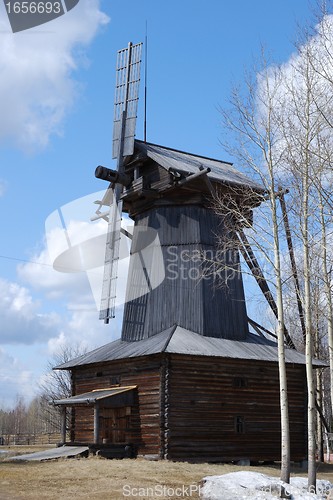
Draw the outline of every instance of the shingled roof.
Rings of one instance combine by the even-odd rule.
[[[208,337],[203,336],[176,325],[147,339],[134,342],[127,342],[119,339],[94,350],[56,367],[53,369],[69,369],[80,366],[122,359],[139,357],[161,353],[167,353],[202,356],[208,356],[237,359],[278,362],[277,343],[250,333],[245,341],[240,341]],[[286,363],[305,364],[305,355],[293,349],[286,349]],[[315,359],[314,366],[326,366],[323,362]]]
[[[208,177],[212,180],[239,187],[243,186],[262,192],[264,188],[249,178],[244,174],[235,169],[231,163],[201,156],[173,149],[163,146],[136,140],[135,143],[135,150],[151,159],[167,170],[173,170],[185,174],[192,174],[196,173],[203,168],[209,168]]]

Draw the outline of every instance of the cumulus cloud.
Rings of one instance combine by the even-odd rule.
[[[17,268],[18,278],[35,290],[43,292],[46,298],[54,301],[71,297],[76,297],[81,299],[83,292],[87,287],[87,280],[84,273],[60,273],[53,269],[52,261],[45,243],[39,252],[30,257],[30,262],[21,264]]]
[[[49,313],[45,314],[40,311],[41,307],[40,303],[33,299],[28,289],[17,284],[0,278],[0,315],[1,319],[0,338],[1,344],[30,344],[39,341],[45,341],[56,334],[59,318],[55,313]]]
[[[88,348],[92,348],[115,339],[120,335],[122,315],[122,307],[124,303],[128,265],[128,248],[123,250],[123,257],[119,262],[118,268],[117,301],[116,319],[107,325],[100,321],[98,311],[100,306],[107,223],[103,220],[93,224],[81,221],[69,220],[65,230],[52,225],[39,252],[31,257],[31,262],[18,265],[17,269],[19,278],[31,288],[45,295],[47,299],[57,307],[62,302],[66,310],[62,316],[62,321],[56,333],[49,340],[49,349],[52,354],[65,344],[78,343]],[[94,267],[84,271],[84,265],[87,261],[84,257],[85,242],[89,253],[94,249],[94,254],[97,259]],[[61,272],[53,268],[55,262],[60,262],[59,268],[67,272]],[[78,254],[82,258],[79,263],[71,258]],[[69,272],[81,267],[83,270],[79,272]],[[51,218],[55,222],[55,214]],[[67,246],[70,241],[72,246]],[[124,240],[123,245],[127,246]]]
[[[105,253],[107,225],[106,221],[101,219],[94,222],[89,222],[94,210],[94,200],[103,198],[104,191],[94,193],[72,201],[64,205],[50,214],[45,223],[45,240],[39,252],[31,257],[32,262],[18,266],[18,276],[35,289],[43,291],[49,299],[58,299],[65,296],[70,310],[94,310],[96,315],[100,305]],[[119,256],[116,306],[120,306],[124,303],[129,257],[129,240],[121,234]],[[122,224],[125,229],[130,232],[133,222],[124,217]]]
[[[108,17],[99,10],[99,0],[81,0],[75,9],[45,25],[15,34],[10,33],[9,23],[4,11],[4,4],[0,4],[0,105],[2,116],[6,118],[0,122],[0,140],[12,141],[15,145],[28,150],[46,147],[52,134],[61,134],[64,117],[73,104],[78,93],[78,84],[74,79],[75,71],[85,62],[83,49],[92,41],[101,26],[108,22]]]
[[[32,371],[23,363],[17,358],[8,353],[8,352],[0,346],[0,385],[1,389],[0,398],[0,407],[11,407],[15,404],[15,400],[19,394],[25,396],[25,398],[30,399],[35,395],[34,390],[34,376]]]
[[[333,119],[333,99],[332,95],[333,67],[333,38],[332,34],[333,22],[333,15],[326,15],[315,28],[313,33],[286,62],[280,65],[272,65],[257,75],[257,123],[262,126],[263,131],[267,128],[269,116],[271,130],[270,139],[276,163],[276,171],[282,176],[290,176],[291,169],[289,165],[302,165],[307,161],[306,156],[310,152],[313,158],[313,165],[318,164],[318,157],[324,166],[324,156],[328,154],[327,163],[331,164],[331,153],[333,145],[332,125]],[[322,177],[322,182],[332,183],[332,170],[329,165]],[[308,147],[304,147],[307,130],[307,126],[310,131]],[[303,147],[299,146],[303,140]]]
[[[121,236],[120,259],[118,265],[118,272],[116,310],[116,319],[107,325],[100,321],[98,311],[100,306],[106,239],[107,224],[105,220],[99,220],[93,223],[88,222],[93,212],[93,201],[102,197],[104,192],[89,195],[73,201],[54,211],[47,219],[45,225],[45,238],[38,252],[31,256],[29,263],[20,264],[17,269],[19,278],[28,286],[42,294],[56,307],[60,305],[63,309],[62,320],[56,333],[48,338],[48,349],[51,354],[55,353],[64,345],[76,344],[90,349],[118,338],[120,334],[129,259],[129,241],[125,236]],[[124,217],[123,224],[128,231],[133,223]]]
[[[45,223],[45,238],[37,252],[30,257],[30,262],[18,266],[18,277],[34,289],[44,292],[47,298],[55,300],[66,297],[69,302],[80,304],[87,302],[87,292],[91,296],[87,278],[84,267],[84,263],[81,259],[82,254],[80,244],[93,238],[105,235],[106,229],[106,221],[100,221],[94,224],[87,222],[93,212],[93,201],[101,196],[99,192],[80,198],[61,207],[50,214]]]
[[[69,320],[61,331],[55,336],[49,339],[47,345],[48,351],[51,356],[60,352],[65,346],[77,346],[81,349],[90,350],[110,342],[120,337],[122,316],[121,311],[116,312],[116,318],[111,321],[108,325],[98,319],[97,311],[93,311],[81,310],[83,311],[73,310]]]

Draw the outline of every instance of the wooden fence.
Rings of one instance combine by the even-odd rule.
[[[37,434],[35,435],[31,434],[27,434],[21,433],[23,434],[0,435],[0,445],[4,446],[17,445],[35,445],[54,444],[58,444],[61,440],[61,433],[53,433]]]

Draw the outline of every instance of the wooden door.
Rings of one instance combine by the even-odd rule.
[[[130,407],[121,407],[119,408],[103,408],[101,418],[101,440],[105,440],[110,443],[116,444],[117,443],[126,443],[126,432],[129,427]]]

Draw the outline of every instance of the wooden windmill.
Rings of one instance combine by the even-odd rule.
[[[259,193],[261,188],[234,169],[231,164],[174,150],[134,139],[140,76],[141,44],[131,45],[118,52],[114,120],[113,157],[117,159],[117,170],[100,166],[96,168],[95,176],[110,182],[110,186],[97,211],[97,217],[105,217],[106,212],[101,213],[102,204],[108,205],[108,231],[100,314],[100,318],[107,322],[114,316],[115,308],[117,269],[122,211],[126,212],[135,221],[122,333],[122,339],[135,341],[150,337],[175,324],[205,336],[244,340],[248,332],[248,326],[243,287],[239,266],[238,251],[229,251],[222,257],[230,261],[224,265],[234,277],[229,280],[228,292],[216,286],[217,276],[206,276],[203,280],[202,259],[208,255],[208,260],[221,260],[220,251],[216,247],[216,234],[229,229],[221,227],[221,221],[211,210],[213,192],[216,187],[222,185],[239,198],[249,197],[248,193],[256,189]],[[158,235],[158,241],[150,253],[149,262],[142,260],[142,247],[150,242],[152,230]],[[164,280],[156,286],[152,283],[157,264],[156,257],[159,253],[162,257]],[[254,199],[253,206],[258,202]]]
[[[238,247],[256,279],[273,312],[277,315],[277,308],[259,266],[242,230],[240,220],[233,220],[234,229],[223,225],[222,220],[211,211],[212,201],[218,189],[227,198],[232,198],[232,205],[247,206],[238,212],[238,218],[251,218],[251,209],[258,204],[262,188],[234,169],[231,164],[174,150],[134,139],[139,92],[142,43],[134,46],[130,43],[127,48],[119,51],[117,59],[114,111],[113,158],[117,158],[117,170],[100,166],[96,168],[95,176],[111,183],[97,211],[97,218],[107,216],[108,228],[100,313],[100,318],[108,323],[115,313],[116,286],[122,211],[126,212],[135,222],[122,333],[123,340],[134,341],[149,337],[175,324],[205,336],[235,339],[244,339],[248,332],[248,320],[259,333],[261,326],[247,318],[242,278],[239,267]],[[229,241],[235,237],[236,226],[239,233],[237,248],[230,249],[223,254],[216,247],[216,234],[229,233]],[[218,282],[221,276],[213,272],[211,277],[203,272],[203,260],[212,262],[225,274],[224,281],[228,283],[228,293]],[[150,242],[154,230],[158,236],[155,250],[151,251],[147,262],[142,256],[142,247]],[[162,274],[158,266],[163,266],[163,284],[156,273]],[[292,346],[290,335],[285,331],[287,343]],[[103,205],[108,205],[108,212],[100,212]]]
[[[114,154],[117,158],[117,170],[97,167],[96,176],[111,183],[99,206],[96,216],[108,219],[108,233],[100,317],[107,323],[114,315],[115,288],[121,213],[126,212],[134,221],[134,227],[121,338],[61,365],[57,369],[70,370],[73,384],[71,397],[55,401],[56,406],[75,408],[70,443],[84,444],[111,457],[121,453],[177,460],[280,460],[280,430],[279,379],[276,342],[249,332],[239,257],[239,247],[274,311],[275,304],[242,231],[242,220],[251,221],[252,209],[257,206],[262,192],[261,187],[238,171],[229,163],[134,139],[141,45],[130,46],[118,53],[116,99],[116,125],[114,131]],[[306,427],[305,370],[305,357],[293,349],[286,349],[289,389],[292,460],[301,460],[306,454],[305,431]],[[228,210],[221,220],[210,207],[216,191],[228,197],[233,203],[245,208],[234,223],[240,235],[237,240],[234,229],[228,222]],[[220,263],[226,274],[227,287],[216,287],[214,274],[202,275],[202,255]],[[221,253],[216,244],[216,233],[229,235],[234,245]],[[105,204],[108,211],[101,212]]]

